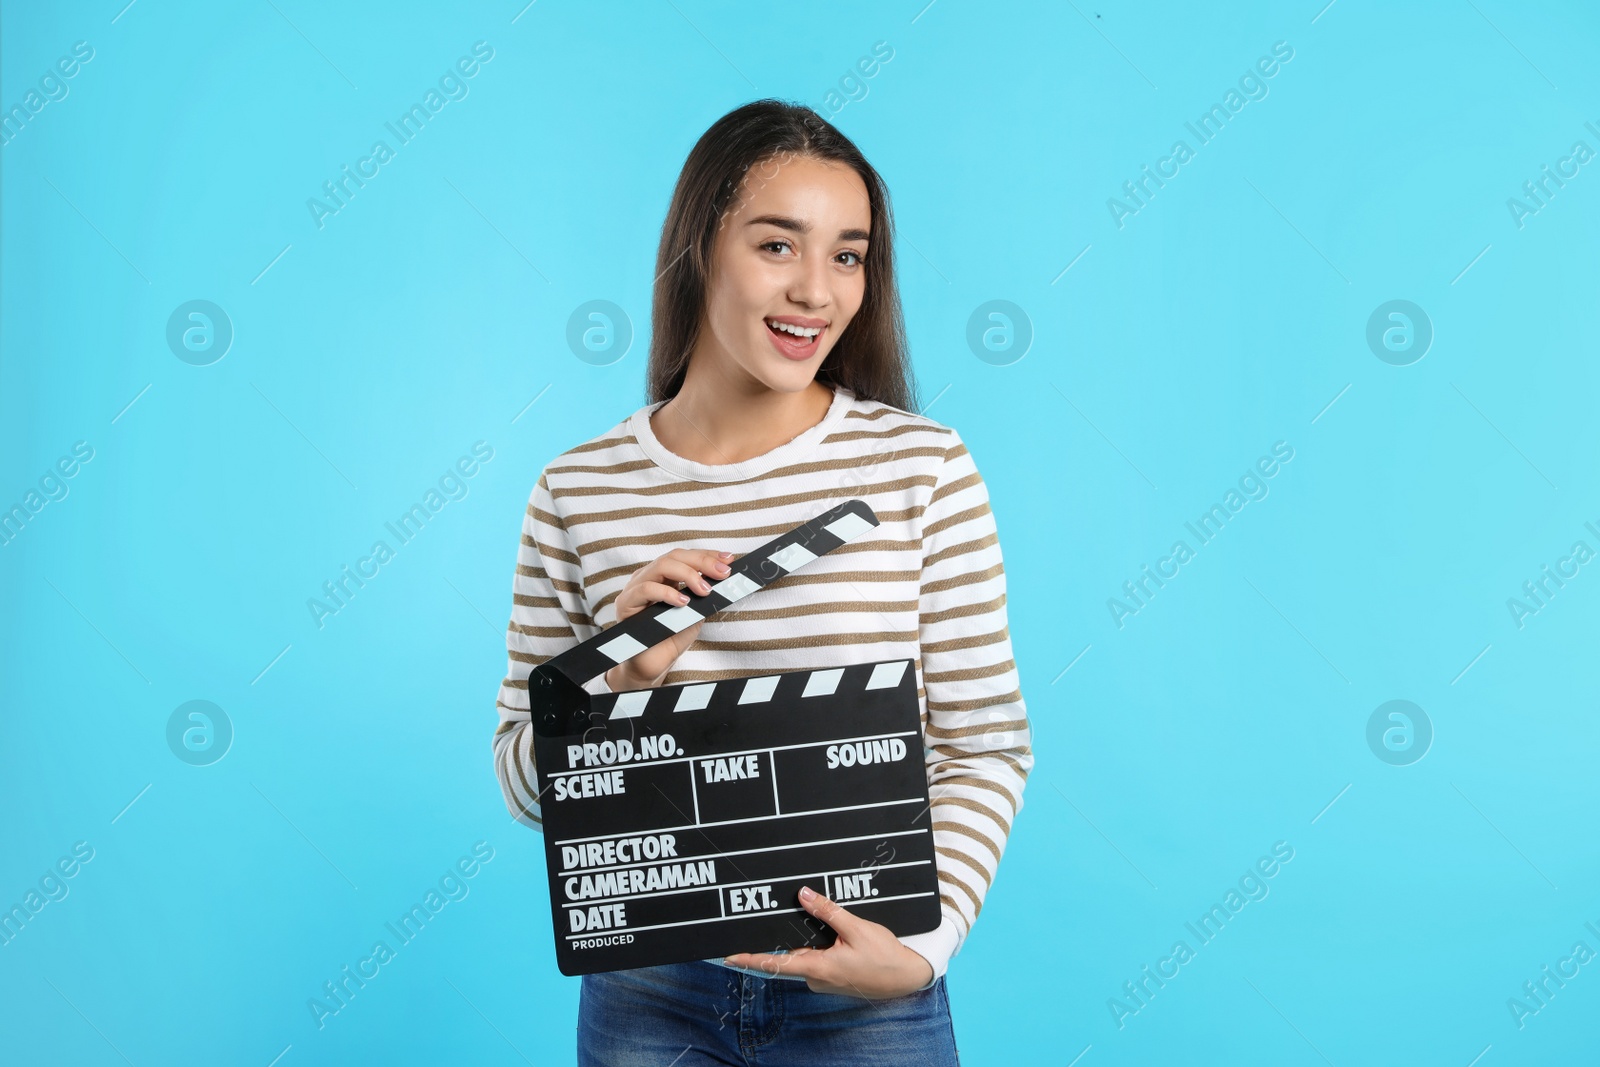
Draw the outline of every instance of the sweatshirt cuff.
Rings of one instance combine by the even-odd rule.
[[[958,926],[947,913],[943,918],[940,926],[929,932],[898,937],[900,942],[922,956],[932,966],[933,976],[922,988],[927,989],[946,973],[950,959],[958,950],[962,939]]]

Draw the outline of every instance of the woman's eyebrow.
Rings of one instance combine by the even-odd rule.
[[[747,220],[746,226],[761,224],[771,225],[802,234],[808,234],[812,228],[809,222],[786,216],[769,214]],[[871,240],[867,230],[850,228],[839,231],[839,240]]]

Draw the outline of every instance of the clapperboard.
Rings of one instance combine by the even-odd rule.
[[[534,668],[528,681],[557,963],[563,974],[575,975],[833,943],[834,932],[800,908],[797,892],[804,884],[902,936],[938,927],[940,906],[914,663],[903,659],[592,696],[580,687],[610,667],[736,602],[879,525],[868,504],[853,498],[731,563],[731,574],[685,605],[655,604]]]

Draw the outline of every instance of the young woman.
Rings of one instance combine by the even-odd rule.
[[[894,273],[890,203],[882,180],[849,140],[809,109],[766,99],[736,109],[713,124],[691,150],[672,196],[657,255],[646,407],[546,465],[533,490],[523,521],[493,757],[510,812],[539,828],[526,682],[531,667],[657,602],[686,603],[685,587],[703,595],[737,557],[850,497],[866,499],[882,525],[750,598],[613,668],[587,687],[594,694],[908,657],[917,664],[943,921],[934,931],[902,937],[805,889],[800,904],[839,934],[833,946],[585,976],[582,980],[577,1055],[582,1064],[820,1064],[957,1062],[944,976],[994,877],[1032,763],[1028,724],[1007,628],[1005,574],[985,485],[957,431],[916,413]]]

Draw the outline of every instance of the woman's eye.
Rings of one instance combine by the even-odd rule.
[[[856,266],[864,263],[864,257],[859,253],[849,250],[840,253],[841,256],[846,256],[853,257],[853,262],[848,263],[849,266]]]
[[[774,240],[763,243],[760,247],[764,249],[782,248],[786,248],[790,247],[789,242],[784,240]]]

